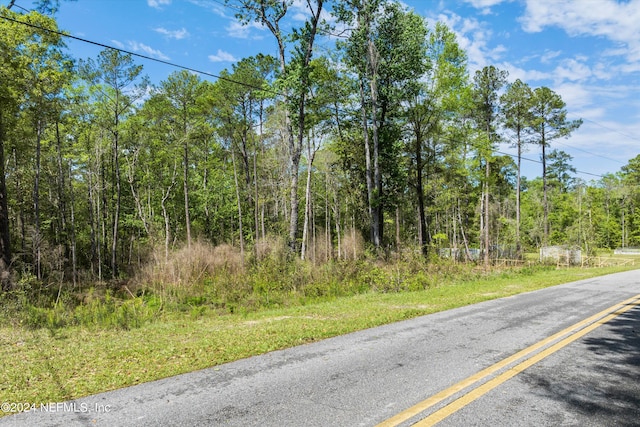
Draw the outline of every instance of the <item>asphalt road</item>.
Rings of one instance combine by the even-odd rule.
[[[577,282],[443,312],[272,353],[200,371],[67,402],[60,402],[26,413],[0,418],[0,426],[319,426],[432,425],[439,420],[438,426],[640,426],[640,270]]]

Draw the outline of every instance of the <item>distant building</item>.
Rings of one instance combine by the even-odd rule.
[[[481,252],[480,249],[474,248],[468,248],[468,256],[465,248],[439,248],[439,256],[442,258],[453,259],[457,261],[466,261],[467,255],[470,261],[479,261]]]
[[[617,255],[636,255],[640,256],[640,248],[636,247],[627,247],[625,248],[617,248],[614,250],[614,254]]]
[[[548,246],[540,248],[540,261],[543,263],[556,263],[572,265],[580,265],[582,261],[581,249],[577,248],[570,248],[566,246]]]

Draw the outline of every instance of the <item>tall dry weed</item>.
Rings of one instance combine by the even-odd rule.
[[[325,263],[333,259],[333,247],[331,237],[327,234],[325,229],[321,227],[318,227],[317,234],[312,247],[311,255],[311,259],[317,264]]]
[[[267,260],[278,261],[282,261],[286,259],[287,255],[287,249],[285,241],[282,237],[270,235],[257,240],[254,247],[254,251],[257,262],[262,262]]]
[[[229,274],[234,275],[244,270],[241,252],[232,246],[227,244],[220,245],[215,247],[205,242],[196,241],[190,247],[186,246],[169,253],[168,257],[165,257],[164,249],[160,247],[153,251],[149,263],[136,274],[135,282],[139,285],[171,285],[181,287],[187,287],[201,282],[204,278],[214,276],[218,274]]]
[[[345,231],[341,241],[341,255],[343,259],[348,260],[356,260],[362,258],[364,251],[364,240],[361,234],[358,230],[352,228]]]

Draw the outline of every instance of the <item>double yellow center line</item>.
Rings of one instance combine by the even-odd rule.
[[[503,360],[467,378],[382,422],[376,427],[387,427],[396,426],[420,414],[435,405],[494,374],[510,365],[523,359],[525,360],[473,389],[466,394],[431,414],[414,425],[424,427],[434,425],[524,370],[618,316],[640,305],[640,295],[635,296],[602,311],[526,348]],[[546,348],[537,353],[541,348]]]

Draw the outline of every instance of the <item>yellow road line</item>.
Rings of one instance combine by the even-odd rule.
[[[639,304],[636,300],[640,299],[640,294],[606,309],[524,349],[505,359],[467,378],[382,422],[376,427],[390,427],[395,426],[419,414],[468,387],[480,381],[513,363],[523,358],[568,334],[583,328],[587,325],[591,324],[590,328],[582,329],[587,332],[578,331],[529,360],[537,360],[529,365],[523,367],[528,361],[522,363],[501,375],[512,374],[477,396],[468,401],[463,400],[477,390],[484,390],[484,387],[502,376],[499,376],[421,421],[417,425],[424,426],[433,424],[423,424],[439,413],[444,414],[445,409],[459,401],[462,405],[436,421],[430,421],[434,424],[490,390],[540,360],[601,325],[605,320],[607,321],[632,308]],[[537,359],[542,353],[547,355]],[[554,348],[556,349],[547,354],[546,352]],[[565,343],[568,339],[572,340]],[[561,346],[556,348],[562,342]]]
[[[579,331],[537,354],[512,368],[473,390],[464,396],[432,414],[414,425],[415,426],[423,427],[432,426],[462,408],[521,372],[597,328],[623,313],[639,305],[640,301],[628,305]]]

